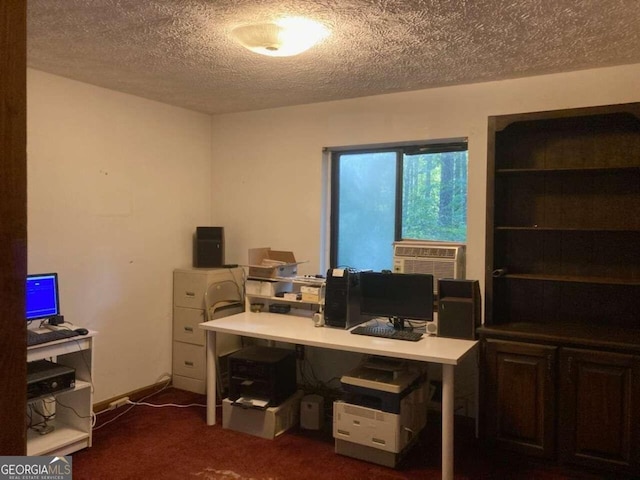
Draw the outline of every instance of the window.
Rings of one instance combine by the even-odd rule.
[[[331,217],[331,235],[330,256],[331,266],[351,267],[356,269],[391,270],[393,263],[393,241],[411,239],[462,243],[466,241],[467,209],[467,142],[458,142],[364,150],[336,151],[332,152]]]

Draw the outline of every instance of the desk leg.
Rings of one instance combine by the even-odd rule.
[[[216,366],[216,331],[207,330],[206,335],[207,346],[206,351],[206,386],[207,408],[206,416],[207,418],[207,425],[216,425],[216,400],[217,396],[216,389],[216,381],[217,377]]]
[[[443,379],[442,388],[442,480],[453,480],[454,476],[454,366],[442,364],[442,375]]]

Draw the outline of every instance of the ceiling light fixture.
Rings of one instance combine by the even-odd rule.
[[[324,26],[317,22],[303,18],[284,18],[274,22],[241,26],[234,29],[231,34],[236,40],[246,48],[256,53],[271,56],[281,57],[297,55],[307,50],[328,36],[329,32]]]

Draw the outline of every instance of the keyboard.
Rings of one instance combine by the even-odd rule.
[[[350,331],[353,334],[363,335],[367,336],[393,339],[409,341],[419,341],[422,337],[422,333],[408,330],[396,330],[392,328],[384,326],[357,326]]]
[[[72,330],[64,329],[56,330],[52,330],[41,333],[37,333],[31,329],[27,329],[27,346],[38,345],[54,341],[77,336],[80,334]]]

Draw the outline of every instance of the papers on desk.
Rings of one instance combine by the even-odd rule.
[[[266,409],[269,404],[269,401],[264,399],[248,397],[240,397],[231,403],[234,406],[239,406],[243,408],[249,408]]]

